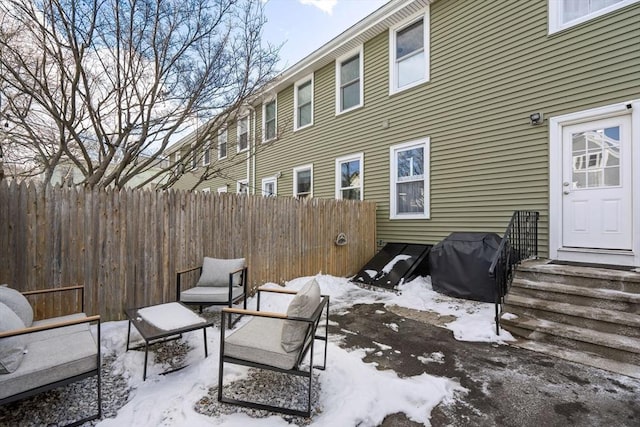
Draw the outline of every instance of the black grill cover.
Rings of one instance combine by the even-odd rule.
[[[455,232],[434,246],[429,255],[429,265],[433,290],[454,297],[485,302],[495,302],[495,282],[488,274],[492,259],[498,248],[501,240],[500,236],[494,233],[478,232]]]

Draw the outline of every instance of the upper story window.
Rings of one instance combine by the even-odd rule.
[[[197,169],[198,163],[198,149],[196,148],[192,148],[191,167],[192,171],[193,170]]]
[[[312,75],[296,83],[294,87],[294,131],[313,124],[313,75]]]
[[[220,129],[218,133],[218,159],[223,159],[227,157],[227,145],[228,133],[226,128],[222,129]]]
[[[249,133],[249,118],[248,116],[238,120],[237,125],[237,151],[239,152],[244,151],[248,149]]]
[[[636,3],[640,0],[549,0],[548,4],[549,20],[549,34],[557,32],[613,11],[631,4]]]
[[[429,80],[429,11],[427,7],[426,11],[390,29],[390,93],[398,92],[425,82]]]
[[[277,104],[275,98],[274,100],[263,103],[263,142],[272,140],[276,138],[277,120]]]
[[[203,149],[203,153],[202,162],[203,166],[205,166],[209,165],[211,160],[210,156],[211,144],[212,143],[208,142],[204,145]]]
[[[227,193],[227,186],[217,187],[217,192],[218,194]]]
[[[392,146],[390,150],[391,171],[390,206],[390,219],[429,219],[429,176],[428,172],[429,138],[423,140]]]
[[[336,199],[355,200],[363,200],[363,153],[344,157],[336,159]]]
[[[341,57],[336,60],[336,114],[338,114],[363,106],[363,61],[362,46],[355,51]]]
[[[306,165],[300,167],[294,168],[293,173],[293,181],[294,197],[301,198],[311,198],[313,195],[313,165]]]

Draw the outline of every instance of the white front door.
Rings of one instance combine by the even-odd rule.
[[[631,114],[562,126],[562,187],[554,191],[562,191],[562,247],[569,248],[604,249],[613,250],[633,250],[632,209],[632,164],[631,141]]]

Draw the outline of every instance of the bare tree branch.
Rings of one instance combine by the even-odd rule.
[[[1,115],[7,122],[1,142],[6,161],[22,164],[10,173],[25,176],[43,174],[45,182],[52,181],[56,168],[72,166],[82,175],[79,184],[97,187],[128,185],[132,179],[153,167],[156,172],[151,181],[164,176],[163,187],[175,183],[185,169],[160,161],[166,148],[195,123],[201,123],[197,137],[184,153],[186,158],[200,152],[224,121],[212,119],[219,116],[230,119],[259,90],[275,77],[278,48],[263,44],[261,36],[265,20],[260,0],[4,0],[0,4],[0,83]]]

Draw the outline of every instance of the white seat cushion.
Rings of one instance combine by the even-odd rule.
[[[41,340],[29,341],[26,353],[18,370],[10,374],[0,375],[0,398],[4,398],[15,394],[91,371],[97,367],[97,344],[89,330],[61,335]]]
[[[229,291],[228,287],[198,286],[195,287],[180,293],[180,301],[187,303],[223,303],[228,302],[229,296]],[[232,289],[232,295],[233,301],[243,293],[243,288],[237,286]]]
[[[238,329],[234,331],[225,339],[224,355],[243,360],[267,365],[283,369],[293,369],[298,355],[299,351],[288,352],[283,349],[281,343],[281,336],[284,320],[278,319],[259,317],[253,317],[250,321]]]

